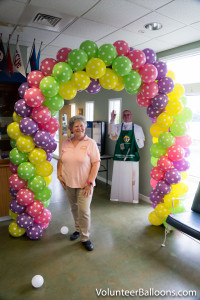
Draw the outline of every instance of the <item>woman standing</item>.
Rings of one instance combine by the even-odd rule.
[[[69,119],[68,129],[73,133],[72,137],[66,139],[62,145],[57,167],[57,176],[66,192],[68,198],[75,223],[75,227],[76,231],[70,236],[70,240],[76,240],[80,236],[82,243],[88,251],[92,251],[94,249],[93,245],[89,239],[90,229],[90,205],[92,200],[93,190],[95,184],[95,180],[100,166],[100,154],[96,142],[85,134],[85,129],[88,125],[83,116],[78,115]]]

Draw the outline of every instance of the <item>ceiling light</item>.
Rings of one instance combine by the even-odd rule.
[[[162,28],[162,24],[157,22],[151,22],[153,23],[149,23],[144,26],[146,29],[151,30],[160,30]]]

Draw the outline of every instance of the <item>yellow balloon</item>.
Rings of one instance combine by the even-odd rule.
[[[78,91],[79,90],[83,90],[87,89],[88,85],[89,87],[90,82],[90,78],[85,71],[78,71],[74,73],[72,77],[72,81],[76,87]]]
[[[173,99],[175,100],[170,100],[165,108],[165,109],[170,115],[175,116],[177,115],[182,111],[184,107],[181,101],[179,100]]]
[[[47,157],[47,156],[46,152],[42,149],[38,148],[36,148],[32,150],[29,155],[29,160],[32,164],[36,165],[41,163],[45,161],[46,161]]]
[[[77,89],[75,85],[74,85],[72,80],[69,81],[64,83],[62,83],[60,84],[59,91],[59,95],[63,98],[67,100],[71,100],[72,99],[76,96],[77,92]]]
[[[163,222],[163,218],[158,217],[155,212],[156,211],[152,211],[152,213],[151,211],[148,217],[149,222],[153,225],[158,226],[162,224]]]
[[[186,180],[188,177],[189,176],[187,171],[180,172],[181,174],[181,176],[182,180]]]
[[[99,80],[100,83],[103,88],[108,89],[112,89],[116,86],[118,81],[118,77],[115,72],[111,69],[110,68],[106,68],[106,72],[105,73]]]
[[[171,186],[172,187],[172,191],[171,189],[172,193],[174,193],[178,198],[178,196],[182,196],[186,194],[188,191],[188,187],[185,183],[181,182],[178,183]]]
[[[45,177],[51,175],[53,171],[53,167],[49,161],[45,161],[41,163],[36,165],[36,175],[44,176]]]
[[[158,138],[157,137],[153,137],[152,140],[153,143],[158,143]]]
[[[170,214],[170,210],[163,204],[162,203],[158,204],[155,208],[155,213],[158,217],[163,219],[168,218],[166,217]]]
[[[165,195],[163,199],[164,200],[164,204],[168,209],[172,209],[174,205],[174,207],[177,207],[179,205],[180,201],[177,199],[172,198],[174,197],[166,197],[169,195]]]
[[[28,153],[32,151],[35,147],[35,145],[32,137],[31,136],[27,136],[23,135],[19,137],[18,136],[17,142],[17,146],[18,150],[19,150],[23,153]]]
[[[46,185],[48,186],[52,180],[52,175],[48,175],[50,176],[44,176],[45,182],[46,180]]]
[[[175,73],[173,71],[169,70],[168,71],[166,75],[166,77],[169,77],[175,81]]]
[[[105,74],[106,70],[106,66],[104,62],[101,59],[97,58],[91,58],[88,62],[86,66],[86,72],[90,78],[96,79],[100,78]]]
[[[22,117],[20,117],[20,116],[15,113],[17,112],[13,112],[13,120],[18,123],[21,121]]]
[[[12,212],[9,208],[9,216],[14,220],[16,220],[19,214]]]
[[[11,236],[16,237],[20,237],[25,234],[26,230],[27,229],[22,228],[17,225],[16,221],[12,221],[14,222],[10,223],[9,228],[9,232]]]
[[[124,89],[124,87],[123,78],[120,76],[118,76],[118,81],[116,85],[113,89],[113,90],[118,91],[120,91]]]
[[[158,138],[162,132],[163,133],[165,130],[165,129],[161,127],[156,123],[155,123],[151,125],[150,130],[150,134],[154,137]]]
[[[157,124],[162,128],[167,129],[172,125],[173,121],[173,116],[166,112],[164,112],[160,114],[157,119]]]
[[[8,136],[12,139],[16,139],[14,140],[18,139],[19,136],[22,135],[22,134],[19,128],[19,123],[15,122],[14,122],[10,124],[9,124],[7,128],[7,132]]]
[[[167,94],[167,95],[170,100],[173,99],[179,100],[184,94],[185,92],[184,87],[180,84],[179,83],[175,83],[174,89],[173,89],[171,93]]]

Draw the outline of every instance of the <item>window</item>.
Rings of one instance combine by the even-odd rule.
[[[86,102],[85,105],[85,115],[86,121],[94,121],[94,102],[92,101],[88,101],[90,102]]]
[[[77,104],[73,103],[69,105],[71,105],[71,117],[75,116],[76,114],[76,105]]]
[[[110,123],[111,113],[114,109],[116,113],[115,124],[119,124],[121,121],[121,100],[123,99],[119,98],[117,99],[109,99],[108,106],[108,123]]]

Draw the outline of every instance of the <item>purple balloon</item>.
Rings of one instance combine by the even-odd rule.
[[[135,49],[133,47],[129,47],[129,52],[133,51]]]
[[[46,160],[50,162],[51,161],[53,157],[53,153],[47,153],[47,159]]]
[[[156,185],[156,191],[161,194],[165,195],[170,193],[171,189],[170,183],[169,185],[165,180],[160,180]]]
[[[163,195],[162,195],[157,191],[155,189],[151,191],[150,194],[150,198],[151,202],[155,203],[154,202],[158,204],[158,203],[162,203],[164,202],[163,197]]]
[[[164,109],[157,109],[155,108],[151,105],[150,104],[147,108],[146,113],[147,111],[147,115],[151,118],[157,118],[163,110]]]
[[[99,92],[101,89],[101,85],[99,84],[99,80],[91,79],[91,81],[88,87],[85,91],[91,94],[95,94]]]
[[[189,169],[190,165],[189,161],[187,161],[187,160],[183,158],[184,159],[182,159],[178,161],[173,161],[173,165],[175,169],[176,168],[177,170],[182,172],[183,171],[187,171]]]
[[[169,100],[167,95],[166,94],[158,93],[155,97],[151,99],[151,104],[153,108],[158,109],[164,109],[168,103]]]
[[[25,99],[21,99],[17,101],[14,106],[14,109],[17,114],[18,115],[22,117],[26,117],[30,116],[32,112],[32,108],[28,106],[24,100]]]
[[[159,61],[152,64],[157,68],[158,74],[156,80],[160,80],[159,79],[166,76],[167,72],[167,64],[165,62]]]
[[[34,221],[34,218],[32,217],[27,213],[22,213],[17,217],[16,221],[19,227],[27,229],[25,228],[27,228],[32,225],[33,225]]]
[[[28,117],[26,117],[22,119],[19,124],[20,130],[23,134],[27,135],[31,135],[35,133],[38,129],[38,123],[37,123],[32,119]]]
[[[14,189],[10,187],[9,190],[11,196],[15,198],[18,192],[18,190],[14,190]]]
[[[48,145],[45,146],[44,149],[47,153],[52,153],[56,150],[57,146],[57,145],[56,141],[52,138],[48,144]]]
[[[20,214],[24,212],[25,212],[26,208],[26,206],[24,206],[18,203],[16,199],[12,199],[9,204],[10,210],[14,213]]]
[[[18,89],[19,96],[22,98],[24,98],[24,93],[25,95],[26,90],[30,88],[27,82],[25,82],[21,84]]]
[[[144,53],[146,57],[146,63],[150,63],[151,64],[155,63],[157,58],[156,54],[153,50],[149,48],[144,48],[146,49],[142,50]]]
[[[184,148],[185,153],[184,157],[189,157],[190,155],[190,149],[188,148]]]
[[[177,169],[173,168],[169,169],[165,172],[165,181],[169,184],[176,184],[180,182],[181,180],[181,174]]]
[[[34,223],[33,225],[28,227],[26,233],[29,238],[34,240],[39,239],[42,237],[43,233],[43,229],[41,225]]]
[[[157,122],[157,119],[155,118],[150,118],[152,123],[153,123],[153,124]]]
[[[48,147],[49,144],[52,139],[51,134],[48,132],[44,130],[38,130],[35,134],[33,138],[34,142],[37,146],[38,147],[43,148]]]
[[[158,89],[160,93],[167,94],[171,92],[172,92],[173,88],[174,90],[174,84],[175,86],[173,79],[169,77],[164,77],[160,79],[159,79],[157,83],[158,85]]]

